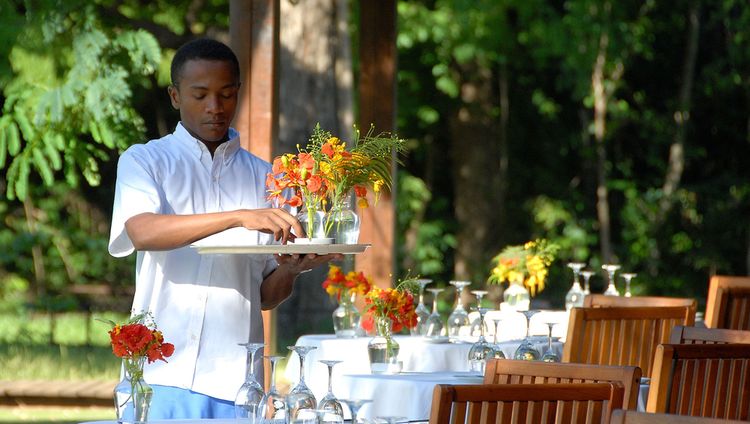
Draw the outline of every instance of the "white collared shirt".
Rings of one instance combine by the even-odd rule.
[[[271,255],[200,255],[190,246],[167,251],[137,251],[136,287],[133,305],[133,312],[150,311],[167,342],[175,344],[175,351],[167,364],[161,361],[145,365],[145,378],[148,383],[184,388],[222,399],[233,400],[244,379],[245,367],[245,349],[237,343],[263,342],[263,329],[260,302],[260,286],[263,280],[278,265]],[[121,257],[131,254],[135,249],[125,229],[125,223],[129,218],[142,213],[187,215],[244,209],[272,207],[266,200],[265,179],[271,168],[269,164],[241,148],[238,133],[230,128],[230,140],[217,147],[213,158],[203,143],[191,136],[180,122],[174,133],[145,144],[133,145],[122,154],[119,160],[109,247],[110,255]],[[250,243],[273,244],[272,236],[249,230]]]

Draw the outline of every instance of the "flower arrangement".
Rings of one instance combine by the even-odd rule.
[[[542,239],[538,239],[521,245],[506,246],[492,261],[494,266],[488,279],[488,283],[500,283],[507,281],[512,284],[521,282],[528,290],[532,297],[544,289],[549,267],[554,260],[560,246]]]
[[[372,284],[371,280],[364,275],[364,273],[351,271],[346,274],[344,274],[340,267],[333,265],[329,265],[328,277],[321,285],[331,297],[336,297],[336,300],[340,302],[342,297],[348,298],[355,294],[365,295],[371,290]]]
[[[355,130],[355,139],[347,150],[347,143],[323,129],[317,123],[306,147],[297,146],[298,154],[289,153],[276,157],[273,162],[272,172],[267,175],[266,183],[269,200],[275,201],[278,206],[288,205],[297,208],[302,207],[309,214],[306,231],[309,237],[313,232],[313,214],[317,211],[334,211],[324,222],[324,233],[328,234],[333,223],[332,217],[340,209],[345,198],[353,191],[358,199],[357,205],[362,209],[368,206],[367,196],[370,189],[374,193],[376,202],[383,188],[390,189],[392,180],[391,175],[391,163],[393,152],[400,153],[405,150],[405,141],[387,132],[375,135],[372,125],[365,135],[361,136],[359,130]]]
[[[391,329],[395,334],[405,329],[409,329],[417,326],[417,318],[414,297],[412,293],[417,291],[417,286],[416,279],[410,278],[399,282],[396,287],[390,288],[384,288],[374,287],[365,296],[366,311],[371,313],[362,321],[362,327],[369,332],[373,331],[376,318],[388,318],[391,323]]]

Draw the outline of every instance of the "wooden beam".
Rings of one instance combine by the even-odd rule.
[[[396,91],[396,0],[360,0],[360,54],[359,109],[358,126],[365,133],[371,124],[375,125],[376,132],[395,131]],[[373,247],[356,258],[358,269],[373,277],[375,284],[381,287],[389,287],[392,283],[392,275],[395,268],[394,251],[395,227],[395,193],[387,193],[382,196],[377,204],[360,211],[362,221],[360,235],[360,243],[372,243]],[[395,160],[392,172],[395,176]]]
[[[234,121],[234,126],[240,133],[242,147],[264,160],[271,161],[278,130],[278,80],[277,76],[279,44],[279,0],[230,0],[230,45],[237,56],[240,64],[242,78],[238,111]],[[276,320],[274,311],[263,311],[265,354],[275,353],[275,334]],[[268,388],[270,383],[270,368],[264,365],[265,387]]]

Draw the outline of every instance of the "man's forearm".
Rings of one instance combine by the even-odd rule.
[[[276,307],[291,295],[293,288],[294,282],[299,274],[294,272],[290,266],[281,265],[265,278],[261,286],[261,310],[269,310]]]
[[[229,228],[238,226],[240,222],[236,212],[220,212],[216,213],[189,215],[167,215],[148,213],[139,214],[129,219],[125,224],[126,230],[136,250],[167,250],[182,247],[202,238]]]

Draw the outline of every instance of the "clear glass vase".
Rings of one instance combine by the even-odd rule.
[[[391,321],[388,317],[375,316],[375,328],[377,333],[375,337],[368,342],[368,353],[371,371],[374,374],[395,374],[400,372],[402,363],[398,361],[399,345],[393,337],[391,329]]]
[[[334,238],[334,242],[338,244],[356,244],[358,240],[360,228],[360,219],[358,215],[353,209],[351,205],[351,196],[345,196],[345,198],[336,206],[331,209],[326,217],[328,229],[328,237]]]
[[[140,424],[148,422],[148,415],[153,391],[149,384],[143,379],[143,367],[145,362],[145,358],[137,359],[123,359],[124,377],[115,387],[114,392],[114,401],[117,418],[117,422],[123,424]]]
[[[341,297],[338,307],[332,313],[334,331],[338,338],[353,338],[358,336],[358,329],[360,325],[361,315],[354,304],[355,296],[354,294],[349,295],[344,292]]]
[[[304,208],[302,211],[297,214],[296,218],[298,219],[306,233],[306,238],[315,239],[326,238],[325,223],[326,213],[323,211]]]
[[[503,298],[505,306],[512,310],[519,311],[525,311],[529,309],[530,301],[530,294],[522,282],[511,282],[508,287],[503,293]]]

